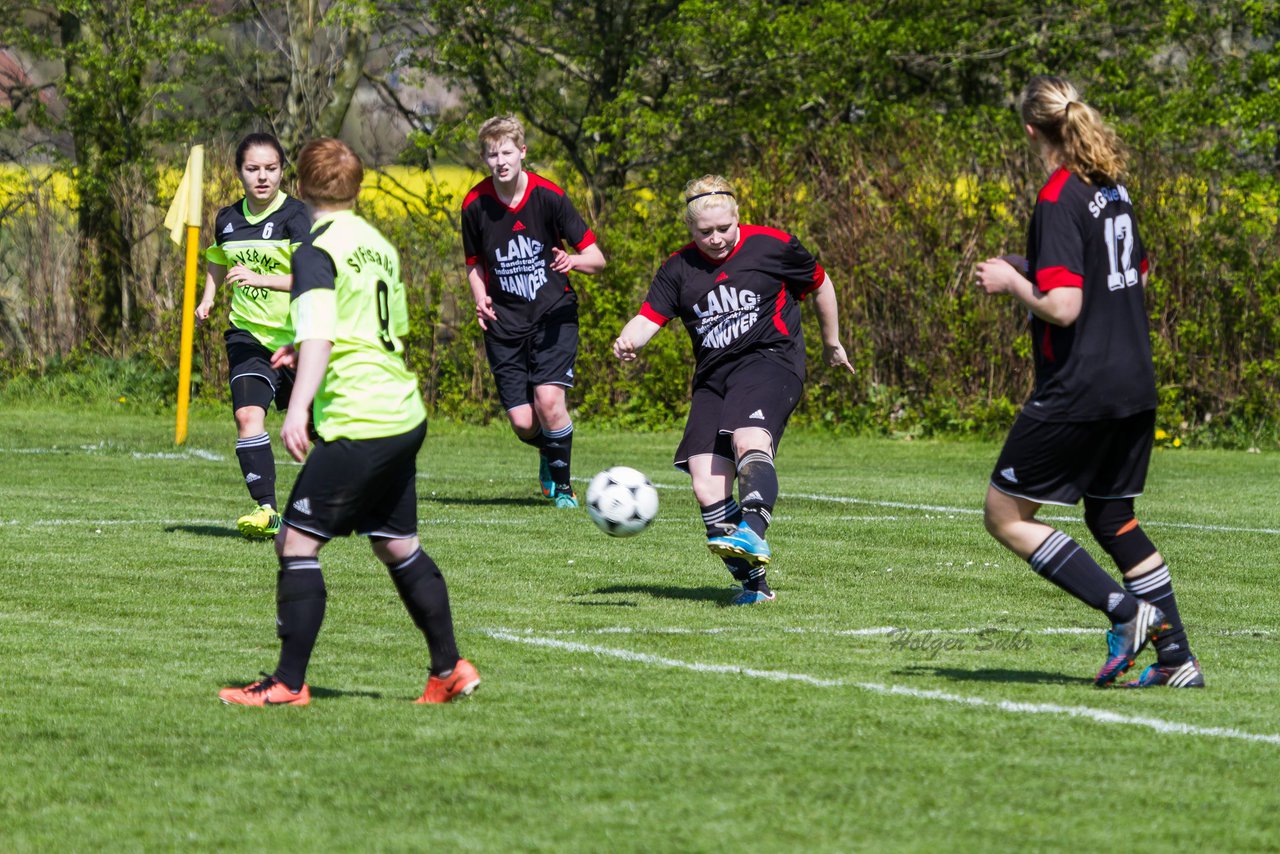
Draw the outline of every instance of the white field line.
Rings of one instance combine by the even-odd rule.
[[[791,627],[714,627],[708,628],[607,626],[585,629],[513,629],[505,628],[492,630],[528,636],[539,635],[565,636],[588,635],[715,635],[739,632],[755,635],[771,632],[828,637],[865,637],[888,636],[902,632],[909,632],[913,635],[961,635],[993,633],[1052,636],[1061,635],[1102,636],[1105,630],[1100,627],[1049,627],[1031,630],[1018,627],[1002,626],[920,629],[888,626],[847,629],[834,629]],[[1195,635],[1228,636],[1271,636],[1275,634],[1273,630],[1257,628],[1229,629],[1208,629],[1197,625]]]
[[[516,635],[509,632],[491,631],[488,635],[497,640],[612,658],[640,664],[710,674],[738,675],[778,682],[793,682],[820,688],[848,687],[886,696],[901,696],[974,707],[990,708],[1014,714],[1045,714],[1065,716],[1101,723],[1144,727],[1162,733],[1222,738],[1280,745],[1280,735],[1252,733],[1227,727],[1205,727],[1148,717],[1129,715],[1091,707],[995,700],[940,691],[877,683],[827,679],[801,673],[686,661],[627,650],[596,646],[544,637]]]

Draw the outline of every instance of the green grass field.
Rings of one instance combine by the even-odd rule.
[[[420,458],[420,532],[449,581],[460,646],[485,679],[473,699],[439,708],[412,705],[426,678],[426,649],[365,542],[338,541],[323,552],[330,610],[309,672],[314,701],[307,709],[222,707],[215,693],[274,667],[274,558],[270,545],[239,540],[231,521],[249,508],[234,456],[230,412],[198,412],[186,447],[174,448],[169,417],[31,408],[6,411],[0,456],[0,851],[86,851],[264,849],[379,851],[1005,851],[1137,848],[1216,851],[1276,850],[1280,836],[1280,667],[1275,555],[1280,542],[1280,454],[1158,452],[1140,517],[1170,562],[1193,644],[1210,681],[1207,691],[1096,691],[1088,682],[1105,655],[1099,619],[989,540],[977,515],[995,445],[848,440],[793,431],[779,456],[782,493],[771,534],[777,603],[728,609],[729,576],[705,550],[688,482],[668,464],[677,436],[601,433],[579,424],[574,467],[581,477],[620,462],[645,470],[663,489],[658,522],[637,539],[609,540],[580,513],[553,511],[536,494],[534,454],[505,431],[435,423]],[[1084,539],[1077,512],[1065,512],[1064,529]],[[285,492],[299,469],[280,466]]]

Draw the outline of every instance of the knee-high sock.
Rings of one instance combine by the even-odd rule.
[[[236,453],[245,482],[252,499],[259,505],[267,504],[274,509],[277,505],[276,498],[276,472],[269,434],[264,432],[257,436],[236,440]]]
[[[1137,600],[1096,563],[1090,555],[1065,533],[1055,530],[1036,550],[1029,559],[1032,569],[1086,604],[1106,614],[1113,623],[1126,622],[1134,617],[1137,611]]]
[[[1154,642],[1159,665],[1175,666],[1186,662],[1192,655],[1176,601],[1170,574],[1166,563],[1154,569],[1137,577],[1125,579],[1124,588],[1132,595],[1143,599],[1160,609],[1164,614],[1164,624],[1169,627],[1158,632]]]
[[[447,587],[438,566],[425,552],[420,549],[399,564],[386,566],[403,602],[415,624],[424,634],[431,655],[431,672],[437,675],[452,669],[460,657],[457,649],[452,620]]]
[[[571,462],[574,427],[571,421],[567,426],[555,431],[542,428],[543,443],[541,452],[547,462],[558,492],[566,493],[572,491],[571,482]]]
[[[293,690],[299,690],[304,683],[308,663],[325,614],[327,594],[319,559],[307,557],[280,557],[277,587],[277,630],[282,643],[279,663],[274,676]]]
[[[771,512],[778,498],[779,486],[773,459],[765,451],[751,451],[739,458],[737,466],[739,486],[739,495],[744,521],[758,536],[763,537],[771,520]]]

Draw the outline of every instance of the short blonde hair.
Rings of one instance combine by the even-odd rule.
[[[525,132],[522,124],[513,114],[492,117],[484,122],[478,130],[477,136],[482,155],[490,145],[496,146],[506,140],[510,140],[519,148],[523,148],[525,144]]]
[[[683,196],[685,204],[683,217],[687,226],[692,229],[699,215],[713,207],[727,207],[734,217],[738,217],[738,206],[734,189],[727,179],[718,175],[704,175],[687,183],[684,189]]]
[[[1082,101],[1076,87],[1062,78],[1048,75],[1034,77],[1026,84],[1019,98],[1021,115],[1024,122],[1036,129],[1047,142],[1061,152],[1064,167],[1090,184],[1099,180],[1109,184],[1117,184],[1125,171],[1127,155],[1120,139],[1097,111]]]
[[[322,137],[309,141],[299,154],[298,169],[299,193],[303,200],[312,204],[352,204],[358,196],[363,178],[363,163],[357,153],[347,144],[335,138]]]

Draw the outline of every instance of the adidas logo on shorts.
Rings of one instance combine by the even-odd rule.
[[[749,419],[765,420],[765,415],[761,409],[758,409],[750,415]]]
[[[234,230],[232,223],[228,223],[224,228],[222,233],[225,234],[232,233]]]
[[[1001,477],[1012,483],[1018,483],[1013,466],[1000,471]]]
[[[293,503],[293,508],[303,515],[311,515],[311,509],[309,499],[304,497]]]

